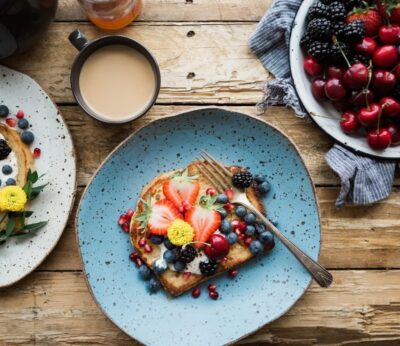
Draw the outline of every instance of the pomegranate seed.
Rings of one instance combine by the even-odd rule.
[[[225,194],[228,198],[230,201],[233,197],[234,193],[232,188],[229,188],[225,190]]]
[[[24,114],[25,115],[23,110],[19,110],[16,115],[17,118],[20,119],[24,118]]]
[[[150,239],[152,235],[150,234],[152,233],[147,232],[146,235],[146,239]]]
[[[120,226],[121,225],[122,226],[125,222],[126,224],[127,219],[125,214],[122,214],[119,218],[118,222]]]
[[[234,207],[235,206],[231,203],[228,203],[224,205],[225,210],[227,210],[229,212],[233,211]]]
[[[209,284],[207,288],[209,292],[210,291],[216,291],[217,287],[215,284]]]
[[[133,217],[134,213],[135,212],[131,209],[127,209],[129,210],[125,213],[125,215],[129,220]]]
[[[143,263],[142,259],[138,257],[138,258],[135,259],[135,263],[137,267],[139,267],[143,265]]]
[[[185,201],[182,202],[182,207],[184,211],[187,211],[191,209],[192,207],[192,206],[189,202]]]
[[[231,223],[231,226],[234,231],[239,230],[239,220],[235,219],[237,220],[233,220]]]
[[[183,278],[186,280],[189,279],[190,275],[191,277],[191,272],[187,271],[186,270],[183,274]]]
[[[37,148],[35,148],[33,152],[34,159],[35,158],[39,158],[41,154],[41,149]]]
[[[238,228],[241,232],[244,232],[245,231],[247,226],[245,222],[243,221],[239,221]]]
[[[129,256],[129,258],[133,261],[135,261],[138,257],[139,256],[137,252],[133,251],[135,252],[132,252]]]
[[[238,274],[238,270],[231,269],[228,271],[228,275],[232,278],[235,278]]]
[[[201,292],[200,288],[195,288],[192,292],[192,297],[194,298],[198,298],[200,296]]]
[[[246,246],[250,246],[251,241],[252,243],[252,238],[250,236],[246,236],[248,237],[245,237],[244,242]]]
[[[11,127],[14,127],[16,124],[16,120],[11,118],[7,118],[6,121],[7,125]]]
[[[125,233],[129,233],[130,229],[130,226],[128,222],[127,222],[123,224],[122,227],[122,228]]]
[[[146,245],[147,243],[145,238],[141,238],[138,243],[140,247],[142,247]]]
[[[184,208],[182,207],[184,206],[180,206],[178,209],[178,210],[180,214],[184,214],[185,212]]]
[[[209,295],[211,299],[216,300],[218,299],[219,295],[217,291],[209,291]]]
[[[216,194],[216,190],[214,188],[210,187],[206,189],[206,194],[212,196],[214,196]]]
[[[241,233],[238,235],[238,239],[241,241],[243,241],[243,240],[245,236],[243,233]]]
[[[144,246],[144,248],[145,252],[150,253],[153,251],[153,250],[152,246],[146,243]]]

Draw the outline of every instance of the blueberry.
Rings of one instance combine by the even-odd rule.
[[[244,218],[244,222],[245,220],[246,224],[251,225],[255,223],[256,219],[256,218],[255,214],[251,213],[248,213]]]
[[[217,210],[219,213],[222,219],[225,219],[227,216],[227,211],[223,208],[221,208]]]
[[[163,257],[167,263],[173,263],[176,259],[176,255],[175,251],[171,250],[168,250],[164,252]]]
[[[25,130],[29,127],[29,123],[27,119],[23,118],[18,120],[18,127],[21,129]]]
[[[34,136],[32,132],[28,131],[23,131],[21,134],[21,140],[26,144],[31,144],[34,140]]]
[[[161,274],[167,270],[167,263],[165,259],[158,259],[154,262],[153,267],[154,273]]]
[[[238,206],[235,208],[235,212],[237,216],[241,218],[245,217],[246,213],[247,215],[247,209],[242,206]]]
[[[9,165],[4,165],[2,168],[2,173],[6,175],[7,175],[11,174],[13,170],[11,166]]]
[[[8,116],[9,115],[9,111],[8,107],[4,105],[0,105],[0,117],[2,117],[3,118]]]
[[[149,282],[147,286],[148,290],[150,293],[154,293],[158,292],[161,288],[161,284],[160,283],[156,278],[152,277],[149,281]]]
[[[164,237],[157,235],[153,235],[150,237],[150,241],[154,244],[158,245],[163,243],[164,239]]]
[[[230,245],[232,245],[237,242],[238,238],[236,233],[233,232],[229,233],[226,237],[226,238]]]
[[[264,224],[262,223],[256,223],[255,226],[257,233],[261,234],[261,233],[266,231],[266,228]]]
[[[221,223],[219,228],[220,228],[221,233],[225,234],[229,234],[231,231],[231,225],[229,221],[230,220],[224,219]]]
[[[263,183],[266,179],[264,175],[260,174],[255,174],[257,175],[254,175],[253,179],[254,177],[254,179],[257,183],[258,184],[259,184]]]
[[[6,185],[16,185],[16,180],[12,178],[8,178],[6,181]]]
[[[228,197],[224,194],[221,194],[217,196],[216,203],[225,204],[229,202],[229,201]]]
[[[266,181],[264,181],[264,182],[258,185],[258,189],[261,194],[264,195],[268,193],[270,189],[270,184]]]
[[[143,265],[139,267],[139,273],[140,277],[144,280],[148,280],[150,278],[151,274],[150,269],[145,265]]]
[[[265,231],[259,235],[259,241],[263,244],[264,244],[265,249],[269,250],[273,248],[275,245],[274,237],[272,233],[268,231]]]
[[[183,262],[178,261],[174,263],[174,267],[176,271],[181,272],[185,269],[186,266],[185,265]]]
[[[256,230],[254,226],[252,225],[247,225],[246,227],[245,234],[251,236],[255,234]]]
[[[168,238],[165,238],[164,243],[165,247],[169,250],[171,250],[175,248],[175,246],[170,242]]]
[[[250,252],[254,255],[258,255],[258,254],[262,253],[263,249],[263,246],[260,241],[256,240],[253,240],[250,244],[249,248]]]

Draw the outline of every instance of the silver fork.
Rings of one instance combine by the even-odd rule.
[[[333,280],[332,275],[324,268],[301,250],[294,244],[280,231],[276,228],[274,224],[269,220],[251,204],[247,197],[245,190],[241,190],[233,187],[231,182],[232,174],[226,167],[215,159],[208,153],[206,151],[202,151],[201,155],[202,159],[198,159],[195,163],[197,168],[210,182],[215,188],[219,194],[225,193],[226,189],[232,187],[233,191],[233,197],[230,201],[231,203],[242,206],[249,210],[256,215],[259,221],[263,222],[266,227],[286,246],[299,261],[309,272],[318,284],[322,287],[329,287]]]

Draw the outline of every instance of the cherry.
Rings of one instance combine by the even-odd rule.
[[[340,124],[341,128],[345,133],[350,134],[356,132],[359,127],[360,124],[358,120],[357,115],[353,112],[348,111],[348,112],[343,113],[341,116]]]
[[[373,91],[372,91],[368,89],[365,89],[361,91],[353,91],[349,100],[352,104],[358,108],[361,108],[366,106],[374,101],[374,99],[375,95],[374,95]]]
[[[396,83],[396,76],[392,73],[387,71],[381,70],[377,70],[373,72],[372,79],[372,88],[376,91],[381,93],[385,93],[389,92],[395,87]]]
[[[204,251],[207,256],[214,261],[219,260],[223,258],[228,254],[229,250],[229,244],[225,237],[221,235],[217,234],[212,234],[209,239],[209,246],[205,246]]]
[[[344,68],[333,66],[329,66],[327,69],[327,70],[326,74],[328,78],[337,78],[341,80],[342,79],[345,72],[346,72]]]
[[[325,86],[326,82],[324,79],[320,78],[317,78],[312,81],[311,88],[312,93],[315,99],[319,101],[326,101],[327,99],[327,97],[325,91]]]
[[[381,107],[377,104],[373,103],[374,104],[370,104],[368,108],[363,108],[359,111],[358,115],[358,119],[361,124],[366,127],[375,127],[378,123],[381,111]]]
[[[325,92],[327,97],[333,101],[337,101],[342,99],[347,95],[347,91],[340,79],[334,78],[329,78],[325,85]]]
[[[400,132],[398,127],[394,124],[391,124],[387,126],[387,130],[390,132],[391,136],[391,145],[394,146],[400,145]]]
[[[372,149],[379,150],[383,150],[390,146],[391,142],[391,133],[385,128],[381,128],[379,129],[375,129],[368,132],[367,136],[367,140],[369,145]]]
[[[383,114],[389,117],[396,117],[400,115],[400,104],[398,101],[391,97],[383,97],[379,102],[379,103],[382,108],[382,114]]]
[[[358,90],[364,88],[368,83],[369,77],[369,73],[368,69],[364,64],[360,63],[356,63],[349,67],[348,69],[345,73],[343,77],[343,81],[345,85],[351,89],[356,90]]]
[[[373,56],[373,60],[374,64],[380,67],[387,68],[389,68],[393,66],[397,63],[398,59],[398,51],[395,45],[385,45],[380,47],[374,52]]]
[[[313,77],[320,75],[323,71],[323,67],[314,57],[310,56],[309,56],[304,59],[304,64],[303,62],[305,72],[310,76]]]
[[[398,82],[400,81],[400,64],[399,64],[393,69],[393,73],[396,77]]]
[[[385,44],[397,44],[400,40],[400,26],[395,24],[393,25],[385,25],[380,28],[379,33],[379,37],[381,41]]]
[[[378,46],[377,42],[373,38],[369,37],[364,37],[361,41],[354,46],[355,51],[358,53],[368,57],[372,57]]]

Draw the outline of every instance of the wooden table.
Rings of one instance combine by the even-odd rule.
[[[138,21],[121,32],[142,42],[154,53],[160,64],[162,75],[162,88],[157,104],[146,116],[132,124],[117,126],[102,125],[90,119],[75,105],[69,85],[70,66],[76,52],[67,39],[69,33],[77,27],[92,38],[102,34],[85,20],[75,0],[61,0],[56,19],[44,41],[26,56],[13,60],[9,65],[34,77],[58,104],[73,135],[78,159],[78,189],[76,205],[85,186],[95,170],[108,153],[134,129],[165,115],[203,105],[216,105],[256,115],[255,103],[262,98],[261,88],[266,78],[271,78],[247,47],[247,41],[272,0],[144,0],[145,7]],[[299,148],[311,172],[321,209],[323,243],[320,260],[334,274],[335,282],[330,289],[320,289],[314,284],[292,310],[283,317],[240,342],[240,344],[353,345],[365,344],[384,345],[400,345],[400,202],[399,177],[389,199],[370,207],[347,206],[339,211],[335,209],[334,202],[339,190],[339,180],[324,161],[324,155],[333,142],[312,123],[296,118],[292,111],[282,107],[272,107],[263,117],[291,137]],[[78,253],[73,222],[75,209],[61,240],[54,251],[36,271],[14,286],[0,292],[0,344],[86,344],[119,345],[132,344],[132,340],[109,321],[95,304],[86,286]]]

